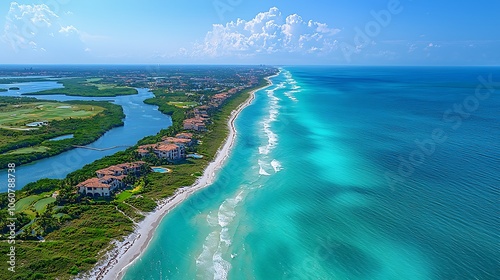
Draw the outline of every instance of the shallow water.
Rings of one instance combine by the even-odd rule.
[[[462,116],[459,126],[457,114],[447,112],[456,105],[472,100],[480,76],[500,79],[500,68],[289,67],[273,80],[274,85],[257,93],[257,98],[236,120],[238,135],[235,148],[214,184],[192,196],[167,215],[160,225],[149,247],[127,273],[124,279],[462,279],[498,279],[499,240],[498,233],[499,226],[498,211],[500,163],[500,101],[497,92],[479,101],[468,117]],[[435,129],[440,129],[442,143],[429,144]]]

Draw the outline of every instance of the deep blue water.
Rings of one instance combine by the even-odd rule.
[[[128,270],[125,279],[433,279],[499,279],[500,241],[499,237],[500,159],[500,84],[488,85],[491,91],[485,90],[478,78],[500,82],[500,68],[408,68],[372,67],[285,67],[270,88],[259,91],[253,104],[242,112],[236,122],[238,133],[236,146],[214,184],[192,196],[164,218],[147,250]]]

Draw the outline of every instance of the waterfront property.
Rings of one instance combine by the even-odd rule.
[[[160,144],[155,147],[153,151],[159,158],[171,160],[177,160],[185,158],[186,154],[185,153],[185,149],[183,145],[169,144]]]
[[[206,122],[206,120],[202,118],[198,117],[197,118],[193,118],[187,119],[183,121],[183,128],[186,130],[192,130],[201,132],[207,130],[205,122]]]
[[[172,160],[178,160],[186,158],[186,147],[191,146],[195,144],[192,133],[179,133],[174,137],[170,137],[166,136],[161,139],[164,141],[154,144],[142,145],[138,147],[137,152],[141,157],[146,156],[150,154],[155,154],[158,158]]]
[[[118,164],[120,165],[115,165],[102,169],[96,171],[96,176],[98,177],[91,178],[77,185],[78,192],[83,194],[96,197],[103,196],[110,196],[113,191],[126,185],[123,181],[127,175],[135,175],[140,174],[141,169],[146,163],[142,161],[137,161],[137,162]]]
[[[171,137],[163,137],[162,139],[164,143],[176,144],[181,145],[188,146],[192,146],[194,143],[192,139],[185,138]]]
[[[107,175],[99,178],[92,178],[85,181],[77,185],[78,191],[80,193],[95,197],[106,196],[110,196],[111,192],[124,185],[123,180],[125,177],[124,175],[116,176],[111,176]]]

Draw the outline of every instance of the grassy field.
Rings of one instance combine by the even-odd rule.
[[[73,148],[73,145],[86,145],[96,140],[107,131],[123,124],[123,110],[121,106],[102,101],[75,101],[63,102],[40,100],[32,98],[0,97],[0,169],[6,167],[8,163],[21,164],[52,156]],[[26,124],[37,121],[48,121],[48,125],[44,125],[36,127],[27,127]],[[58,141],[47,141],[53,138],[73,133],[74,137]]]
[[[126,200],[127,199],[132,196],[132,193],[131,192],[127,190],[128,191],[124,191],[117,195],[115,199],[118,202],[122,202]]]
[[[8,154],[13,155],[37,153],[41,153],[45,152],[49,150],[49,148],[44,146],[34,146],[32,147],[22,148],[11,151],[6,154]]]
[[[33,202],[38,200],[42,197],[38,195],[32,195],[27,197],[26,197],[17,201],[16,206],[15,208],[16,212],[21,212],[29,208],[33,203]]]
[[[103,108],[98,106],[84,105],[75,105],[51,102],[36,102],[34,103],[28,103],[13,105],[8,105],[4,107],[0,107],[0,127],[6,127],[10,128],[17,127],[24,127],[28,123],[36,121],[45,121],[60,120],[68,118],[88,118],[96,115],[105,110]]]
[[[37,201],[34,205],[35,210],[40,214],[44,212],[47,208],[47,205],[56,201],[56,199],[52,197],[48,197]]]
[[[170,102],[167,104],[171,105],[181,108],[185,108],[194,107],[198,105],[198,103],[196,102]]]
[[[93,83],[101,81],[103,78],[89,78],[85,80],[87,81],[85,82],[89,83]]]

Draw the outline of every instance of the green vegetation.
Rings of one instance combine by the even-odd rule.
[[[224,106],[211,116],[212,123],[208,127],[209,131],[194,135],[203,142],[195,148],[197,153],[204,155],[202,159],[189,159],[167,166],[172,172],[164,173],[150,172],[135,180],[134,187],[109,198],[94,199],[82,196],[74,192],[76,184],[94,176],[96,170],[120,163],[134,161],[139,159],[134,147],[103,158],[85,166],[81,169],[71,173],[64,180],[46,179],[29,184],[15,195],[18,200],[16,207],[23,210],[16,214],[19,222],[18,227],[23,229],[23,233],[19,235],[16,245],[16,257],[19,261],[16,268],[17,272],[14,277],[7,270],[0,271],[0,279],[69,279],[81,272],[88,271],[110,248],[110,242],[115,239],[119,239],[132,232],[134,223],[144,219],[143,213],[152,211],[157,205],[157,200],[171,196],[178,188],[192,185],[197,178],[192,174],[201,175],[204,169],[212,159],[228,134],[227,119],[234,109],[249,97],[249,89],[236,94],[226,102]],[[156,143],[164,136],[171,136],[182,131],[182,121],[189,116],[186,109],[172,105],[171,102],[192,102],[177,94],[167,93],[162,88],[154,91],[155,97],[144,102],[157,105],[162,112],[172,116],[173,125],[154,136],[145,137],[138,144]],[[0,194],[0,218],[1,234],[5,234],[6,210],[8,202],[6,194]],[[0,254],[6,254],[10,248],[6,242],[0,242]],[[32,232],[37,236],[43,236],[46,242],[38,242]],[[54,202],[51,194],[57,190],[59,194]],[[264,80],[258,86],[265,85]]]
[[[22,148],[7,152],[6,154],[11,155],[26,154],[39,153],[43,153],[48,151],[49,149],[48,147],[42,146],[34,146],[36,147],[32,147]]]
[[[133,195],[132,192],[128,191],[124,191],[122,192],[117,195],[116,194],[115,201],[119,202],[123,202],[124,201]]]
[[[20,164],[31,162],[39,159],[55,155],[73,148],[73,145],[85,145],[93,142],[113,127],[124,125],[122,120],[124,116],[121,106],[101,101],[78,101],[66,102],[42,101],[32,98],[0,97],[0,169],[6,167],[9,162]],[[48,125],[27,128],[23,125],[36,121],[48,121]],[[73,138],[56,141],[48,141],[52,138],[73,133]]]
[[[197,106],[199,104],[196,102],[169,102],[168,105],[172,105],[181,108],[188,108]]]
[[[78,78],[72,78],[68,79],[62,79],[58,82],[63,84],[65,88],[59,89],[54,89],[42,91],[34,93],[30,93],[30,95],[54,95],[59,94],[73,96],[102,97],[112,97],[122,95],[130,95],[137,94],[137,90],[133,88],[124,86],[120,86],[113,84],[104,84],[98,83],[103,79],[97,78],[90,79]]]
[[[0,88],[0,92],[7,92],[8,90],[9,89]]]
[[[96,115],[104,111],[103,107],[88,105],[77,105],[63,104],[59,102],[25,102],[27,103],[12,104],[4,103],[7,105],[0,108],[0,128],[11,129],[25,129],[27,124],[32,122],[45,120],[50,121],[57,120],[61,120],[69,118],[88,118]]]
[[[34,207],[37,212],[41,214],[45,211],[48,205],[48,204],[53,203],[57,200],[56,199],[52,197],[48,197],[40,200],[35,203],[33,207]]]
[[[27,209],[32,205],[34,201],[36,201],[41,198],[39,195],[33,195],[26,197],[18,201],[17,200],[16,206],[15,208],[16,212],[21,212]]]
[[[34,82],[51,81],[45,78],[23,78],[19,77],[21,78],[4,78],[0,79],[0,84],[13,84],[29,82]]]

